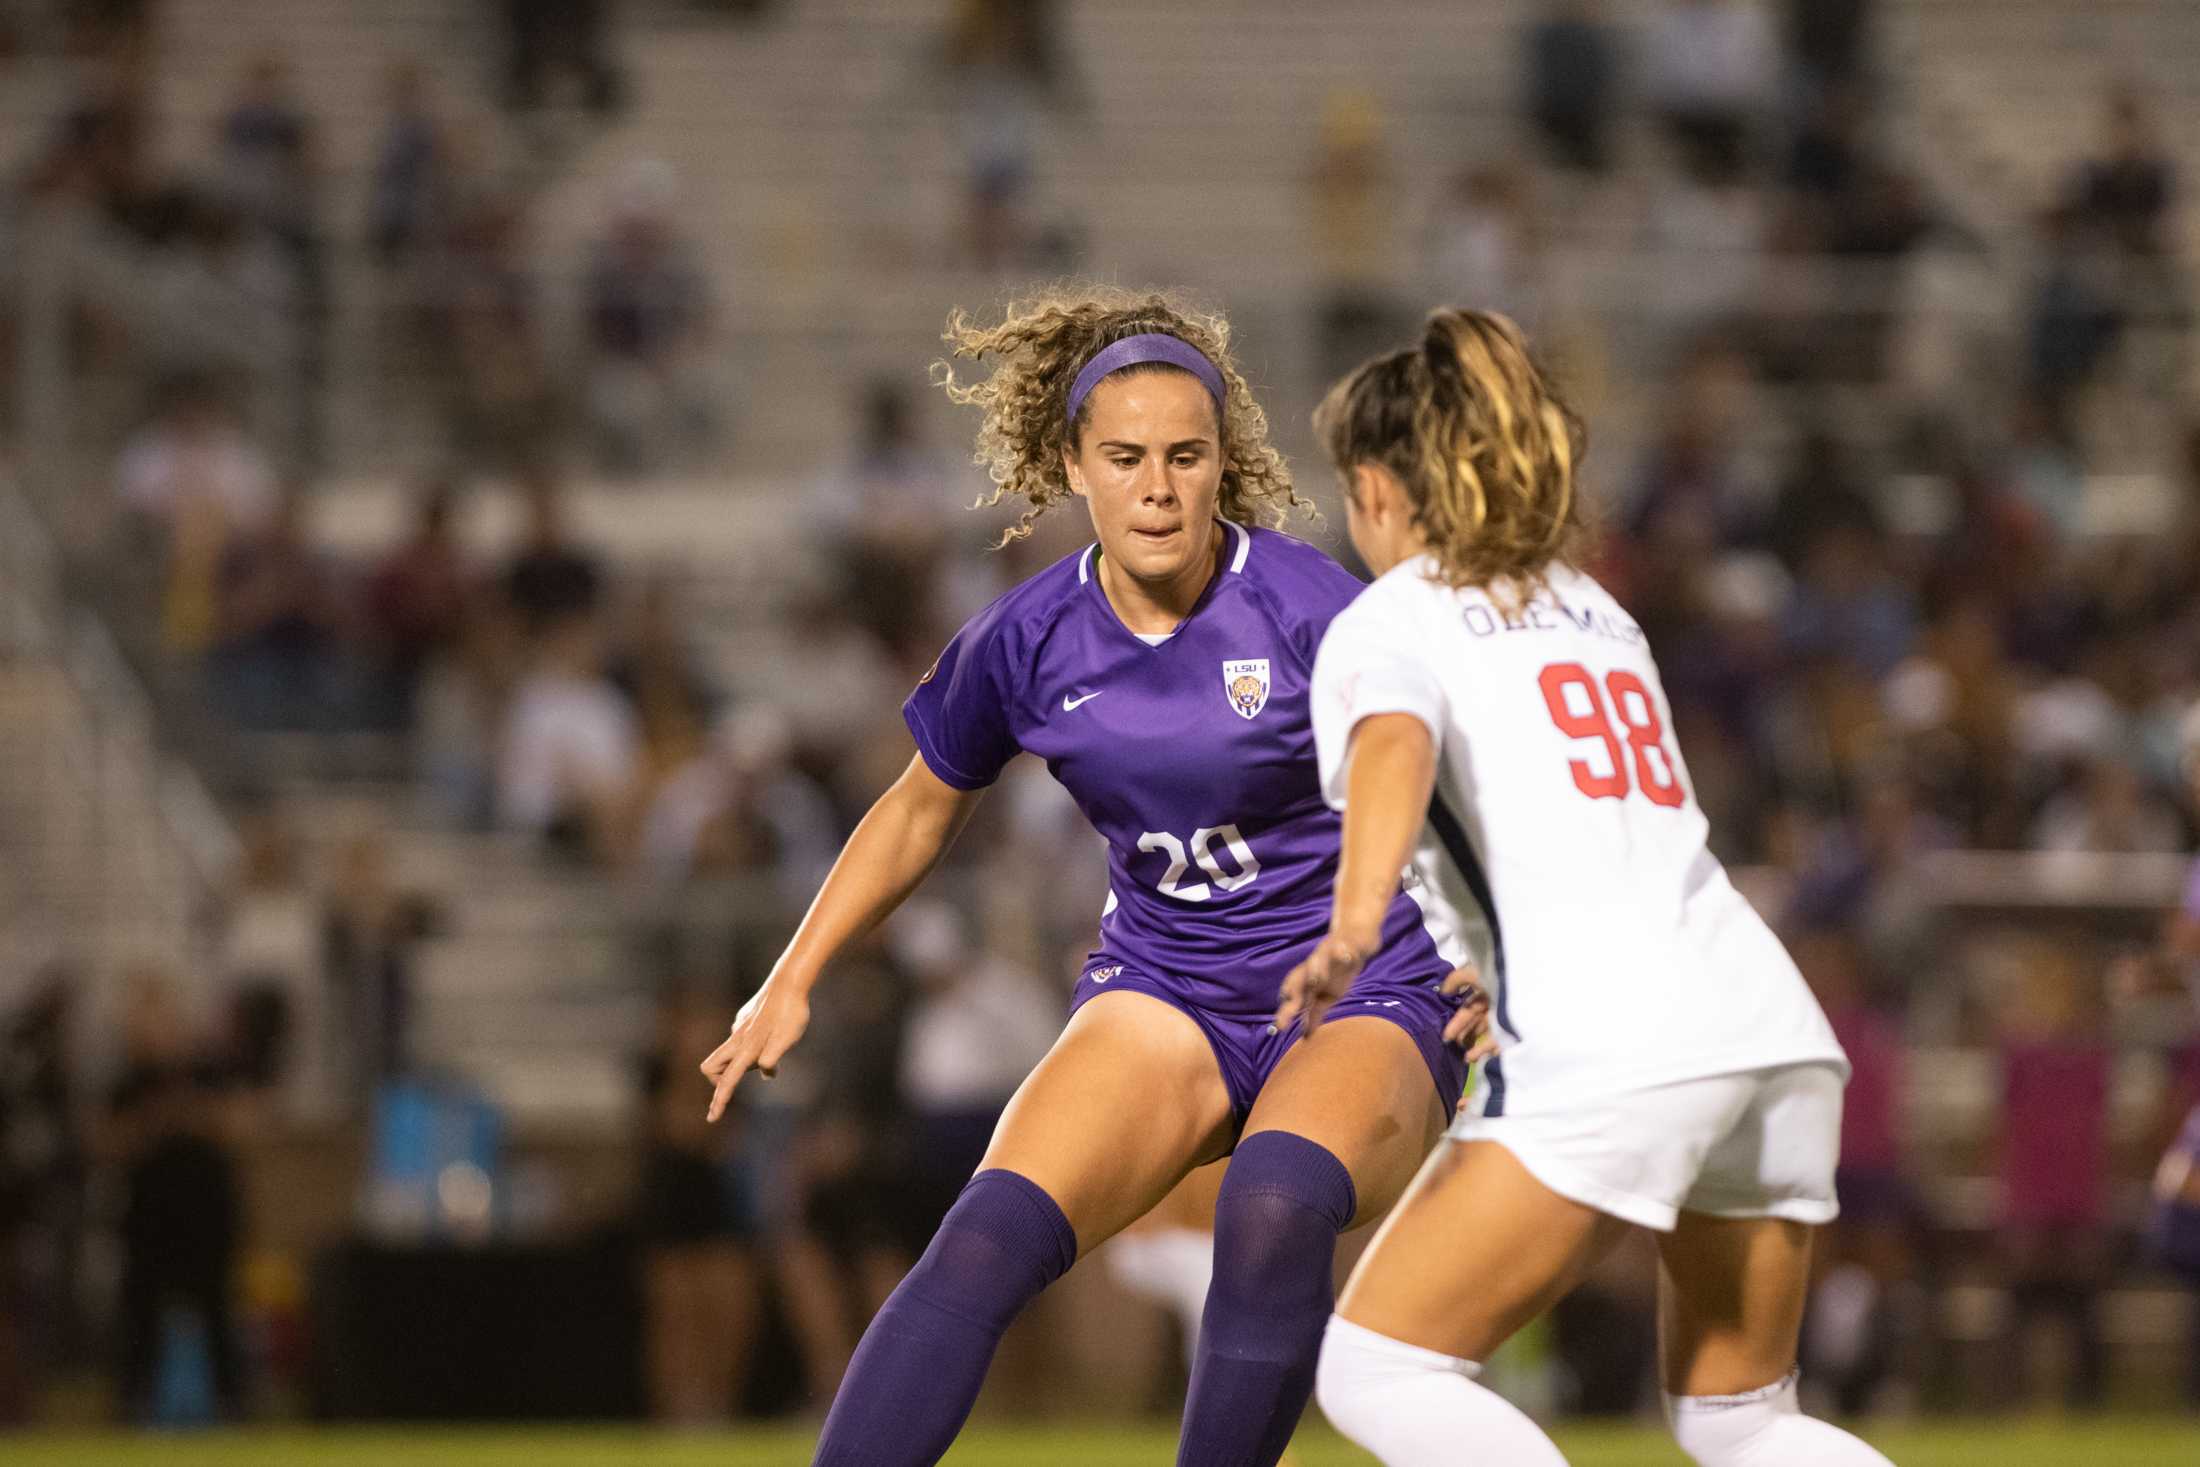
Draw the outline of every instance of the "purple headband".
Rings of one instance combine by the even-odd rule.
[[[1085,400],[1102,379],[1117,371],[1134,366],[1152,363],[1172,365],[1193,374],[1207,388],[1221,414],[1227,397],[1226,385],[1218,369],[1204,353],[1179,337],[1163,333],[1142,333],[1121,339],[1096,353],[1081,369],[1073,383],[1068,400],[1068,421],[1073,425]]]

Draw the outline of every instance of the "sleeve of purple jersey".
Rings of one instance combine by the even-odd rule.
[[[1009,686],[1000,669],[1001,649],[985,618],[959,631],[904,703],[904,717],[926,765],[945,783],[964,791],[989,787],[1019,749],[1010,721]]]
[[[1291,596],[1287,608],[1289,637],[1304,667],[1312,668],[1327,630],[1335,618],[1367,588],[1365,584],[1324,554],[1315,549],[1306,557],[1313,562]]]

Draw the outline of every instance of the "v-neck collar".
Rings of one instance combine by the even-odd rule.
[[[1099,578],[1100,545],[1097,541],[1086,548],[1078,563],[1078,581],[1096,599],[1099,609],[1116,629],[1145,652],[1156,653],[1176,643],[1178,636],[1213,598],[1226,578],[1242,574],[1251,550],[1251,537],[1246,528],[1233,521],[1217,517],[1217,522],[1229,531],[1234,541],[1228,560],[1215,571],[1191,607],[1161,643],[1150,643],[1129,628],[1108,598]]]

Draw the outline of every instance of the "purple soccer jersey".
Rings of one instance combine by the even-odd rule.
[[[1095,955],[1135,965],[1184,1002],[1228,1018],[1253,1019],[1273,1013],[1283,978],[1328,929],[1341,823],[1321,797],[1307,697],[1314,656],[1328,622],[1358,594],[1362,584],[1319,550],[1286,535],[1227,523],[1224,566],[1168,641],[1151,646],[1121,624],[1098,581],[1096,546],[1058,563],[997,599],[959,632],[905,704],[904,715],[927,766],[945,783],[969,791],[989,785],[1018,751],[1040,756],[1109,845],[1110,893]],[[1383,947],[1360,980],[1435,984],[1448,972],[1411,898],[1401,892],[1386,918]]]

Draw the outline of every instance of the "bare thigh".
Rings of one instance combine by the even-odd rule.
[[[1100,995],[1081,1006],[1051,1050],[1019,1089],[997,1127],[980,1168],[1012,1170],[1039,1186],[1059,1205],[1076,1233],[1080,1253],[1090,1250],[1150,1210],[1195,1166],[1221,1156],[1228,1148],[1233,1116],[1228,1090],[1206,1035],[1186,1014],[1149,995],[1125,990]]]
[[[1433,1153],[1356,1268],[1337,1307],[1343,1318],[1386,1336],[1457,1358],[1481,1361],[1524,1325],[1545,1311],[1574,1286],[1593,1263],[1626,1233],[1627,1224],[1546,1189],[1502,1144],[1446,1141]]]
[[[1660,1237],[1659,1317],[1662,1379],[1669,1394],[1697,1396],[1736,1395],[1779,1382],[1794,1367],[1810,1268],[1812,1228],[1786,1219],[1726,1219],[1683,1211],[1674,1232]]]
[[[1401,1028],[1381,1018],[1357,1017],[1331,1021],[1291,1048],[1260,1091],[1245,1127],[1245,1139],[1261,1131],[1287,1131],[1319,1144],[1336,1156],[1352,1176],[1357,1206],[1353,1227],[1382,1218],[1407,1187],[1447,1121],[1419,1048]]]
[[[1160,1232],[1174,1230],[1211,1233],[1214,1228],[1216,1205],[1228,1162],[1220,1161],[1202,1165],[1195,1169],[1156,1206],[1124,1231],[1134,1233]]]

